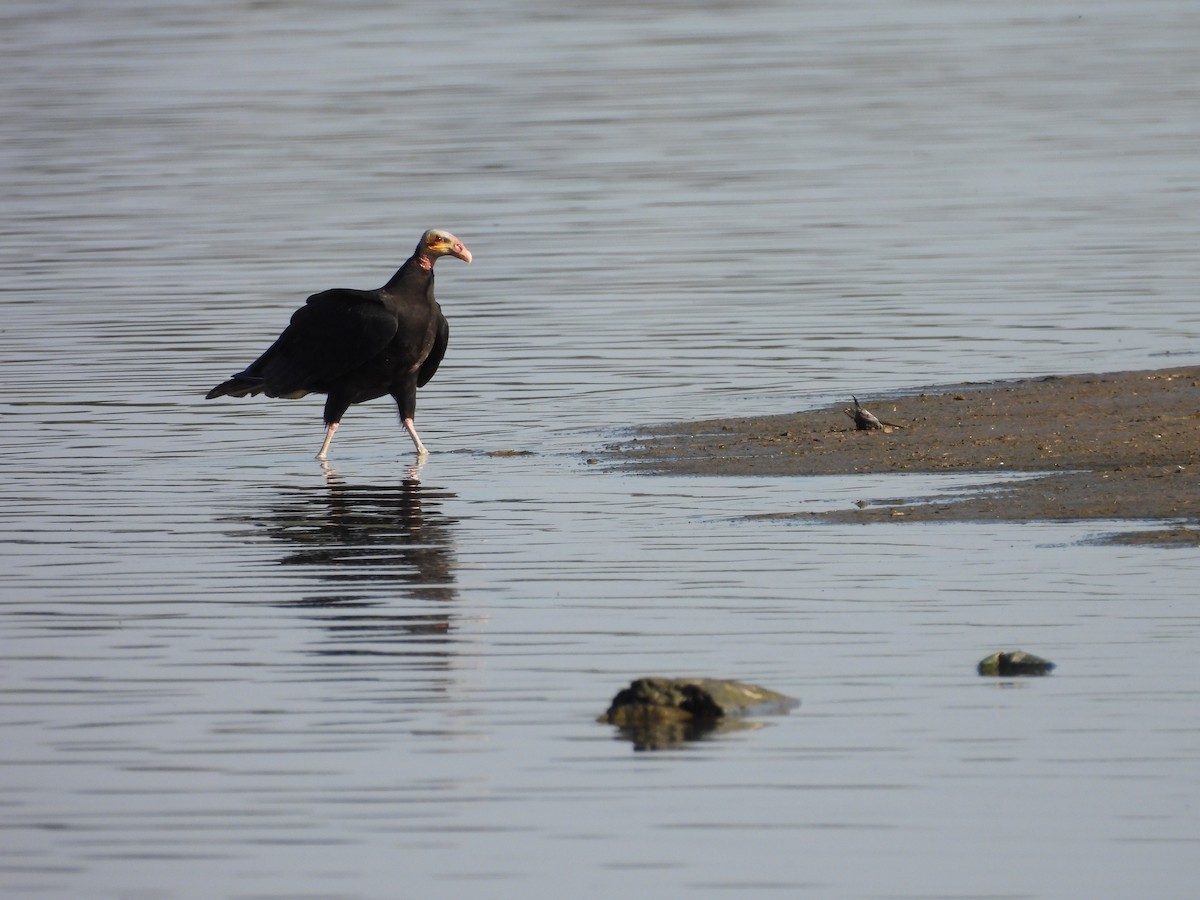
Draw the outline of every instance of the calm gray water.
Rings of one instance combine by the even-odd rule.
[[[1200,871],[1199,551],[1101,547],[1088,540],[1131,524],[813,527],[743,517],[960,487],[967,478],[676,479],[630,476],[585,461],[641,424],[739,412],[771,412],[928,384],[1046,373],[1196,364],[1200,335],[1200,10],[1194,2],[710,2],[283,3],[9,0],[0,13],[1,360],[0,405],[0,893],[6,898],[304,898],[805,896],[859,898],[1193,897]],[[203,401],[203,393],[262,350],[311,291],[381,285],[432,224],[456,231],[477,261],[439,265],[439,295],[453,325],[449,359],[420,399],[419,426],[434,455],[419,470],[388,401],[353,408],[336,438],[328,471],[317,465],[320,401]],[[594,721],[620,686],[647,673],[739,677],[801,698],[802,706],[755,729],[647,754]],[[1000,647],[1025,647],[1060,664],[1047,679],[1000,683],[975,676],[975,661]]]

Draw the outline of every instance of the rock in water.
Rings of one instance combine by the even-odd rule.
[[[998,651],[980,661],[977,668],[980,675],[997,676],[1003,677],[1029,675],[1036,676],[1045,675],[1055,668],[1055,664],[1033,654],[1018,650],[1016,651]]]
[[[798,705],[798,700],[755,685],[720,679],[647,677],[638,679],[617,694],[600,721],[618,726],[624,735],[633,741],[638,749],[662,749],[700,738],[712,732],[736,730],[758,727],[743,718],[752,714],[783,713]]]

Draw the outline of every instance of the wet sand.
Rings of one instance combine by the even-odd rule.
[[[638,439],[611,449],[615,458],[639,470],[666,474],[799,476],[918,472],[1031,473],[1031,477],[989,485],[955,496],[883,498],[866,496],[850,509],[782,515],[822,521],[1019,521],[1147,519],[1148,530],[1113,537],[1113,541],[1200,545],[1200,381],[1200,367],[1167,370],[1079,375],[925,389],[918,393],[882,398],[859,394],[860,403],[883,421],[904,426],[893,431],[858,431],[843,410],[852,404],[765,417],[714,419],[645,429]]]

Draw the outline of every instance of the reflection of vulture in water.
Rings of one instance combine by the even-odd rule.
[[[433,265],[440,256],[449,254],[470,264],[471,252],[451,233],[433,228],[424,234],[413,255],[382,288],[375,290],[334,289],[311,295],[273,345],[246,369],[209,391],[207,398],[264,394],[270,397],[299,398],[311,392],[328,394],[323,414],[327,430],[317,458],[324,459],[339,421],[350,405],[390,394],[396,400],[403,424],[420,455],[428,453],[415,428],[416,390],[431,380],[444,355],[448,340],[448,325],[433,294]]]
[[[394,600],[398,593],[425,600],[454,600],[455,593],[454,521],[441,510],[443,502],[454,497],[452,493],[426,487],[412,474],[396,486],[348,485],[331,471],[326,470],[326,486],[315,494],[307,490],[289,490],[286,499],[271,509],[265,521],[271,537],[282,542],[290,551],[280,559],[281,564],[314,567],[319,580],[366,590],[373,585]],[[371,594],[353,595],[356,600],[366,599]],[[347,601],[348,595],[336,598],[339,603]]]
[[[401,656],[440,683],[436,673],[452,668],[456,654],[452,635],[461,614],[451,603],[457,599],[456,521],[444,506],[455,499],[453,493],[421,484],[415,465],[399,483],[349,484],[327,467],[321,487],[288,483],[284,493],[234,519],[237,540],[247,539],[247,526],[264,535],[279,550],[278,563],[290,570],[275,603],[283,608],[301,611],[302,619],[319,624],[324,635],[310,650],[324,657]]]

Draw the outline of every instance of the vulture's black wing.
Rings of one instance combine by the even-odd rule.
[[[448,335],[449,329],[447,319],[439,311],[438,316],[438,324],[434,342],[429,354],[421,365],[418,373],[417,386],[421,387],[430,381],[436,372],[445,354],[448,344]]]
[[[384,350],[397,332],[397,318],[383,306],[376,292],[345,289],[335,289],[312,295],[293,315],[289,325],[270,349],[246,370],[246,374],[261,377],[264,390],[269,396],[298,396],[311,391],[328,391],[333,380],[368,361]]]

